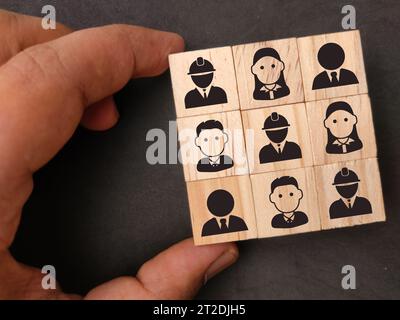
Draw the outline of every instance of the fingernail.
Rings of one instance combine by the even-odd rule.
[[[205,284],[212,278],[219,273],[233,264],[238,258],[238,252],[235,250],[229,249],[231,250],[229,250],[225,252],[212,263],[205,274],[204,283]]]

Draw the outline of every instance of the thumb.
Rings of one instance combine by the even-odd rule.
[[[101,285],[88,293],[85,299],[189,299],[194,297],[197,292],[205,282],[234,263],[237,259],[239,255],[237,247],[234,243],[227,243],[196,247],[193,243],[193,239],[187,239],[169,248],[144,264],[135,277],[121,277]]]

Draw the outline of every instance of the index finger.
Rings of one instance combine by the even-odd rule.
[[[0,248],[2,242],[9,246],[19,221],[19,213],[32,188],[31,173],[41,167],[53,157],[72,135],[79,123],[85,108],[91,104],[111,95],[122,88],[132,78],[158,75],[168,68],[167,54],[183,50],[183,39],[176,34],[132,26],[116,25],[75,32],[59,39],[29,48],[18,54],[0,68],[0,96],[2,100],[0,107],[0,188],[2,192],[0,199]]]

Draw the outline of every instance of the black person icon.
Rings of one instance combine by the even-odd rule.
[[[333,219],[348,217],[353,216],[368,214],[372,214],[372,208],[370,203],[368,199],[361,197],[357,196],[358,186],[360,180],[355,172],[345,167],[339,172],[335,176],[333,185],[335,186],[337,191],[342,198],[332,203],[329,210],[330,218]]]
[[[196,88],[188,92],[185,97],[185,106],[187,109],[190,108],[206,106],[210,105],[227,103],[227,97],[225,92],[222,88],[212,85],[215,69],[211,62],[201,57],[199,57],[191,64],[188,75],[190,75],[192,80],[196,86]]]
[[[222,123],[215,120],[209,120],[199,124],[196,129],[197,136],[195,140],[195,144],[206,157],[199,160],[197,167],[197,171],[202,172],[217,172],[231,168],[234,164],[232,159],[228,156],[223,154],[225,150],[225,147],[229,139],[227,134],[224,130]]]
[[[271,184],[271,193],[269,196],[270,201],[280,213],[274,216],[271,223],[273,228],[294,228],[308,223],[308,218],[305,213],[297,210],[303,197],[303,191],[299,188],[297,180],[293,177],[289,176],[284,176],[274,180]]]
[[[359,84],[358,80],[356,76],[352,71],[342,68],[341,67],[345,60],[345,53],[342,47],[335,43],[327,43],[320,48],[318,54],[318,59],[319,63],[325,70],[316,76],[314,80],[312,89],[314,90],[335,87],[348,85],[355,84]]]
[[[215,216],[205,223],[202,229],[202,236],[208,236],[221,234],[248,230],[247,226],[243,219],[239,217],[232,214],[231,213],[234,207],[234,199],[232,195],[227,191],[222,189],[218,189],[210,194],[207,200],[207,205],[209,212]]]
[[[357,117],[349,104],[343,101],[338,101],[329,105],[326,111],[326,116],[324,121],[324,125],[327,130],[327,138],[326,152],[330,154],[344,154],[356,151],[362,149],[363,145],[362,142],[358,136],[356,125],[358,121]]]
[[[257,51],[254,55],[253,60],[253,64],[251,67],[251,72],[254,76],[254,87],[253,98],[256,100],[272,100],[284,97],[290,94],[289,88],[286,84],[283,72],[285,69],[285,64],[281,59],[278,52],[274,49],[270,48],[264,48]]]
[[[272,48],[262,48],[255,53],[253,59],[253,64],[251,68],[251,71],[254,76],[255,84],[253,95],[254,100],[274,100],[291,94],[289,88],[286,84],[283,72],[285,68],[285,64],[281,59],[278,52]]]
[[[271,143],[265,146],[260,150],[259,155],[259,159],[261,164],[267,163],[302,158],[302,153],[300,147],[296,143],[286,140],[288,132],[288,129],[290,125],[285,117],[275,112],[274,112],[265,120],[263,129],[271,142]]]

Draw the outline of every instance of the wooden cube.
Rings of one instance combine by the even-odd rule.
[[[235,110],[239,109],[235,72],[231,47],[217,48],[180,53],[169,55],[169,61],[177,118],[182,117]]]
[[[313,167],[303,168],[252,175],[251,178],[256,215],[258,233],[258,237],[262,238],[287,235],[321,230],[320,220],[318,206],[317,191]]]
[[[350,31],[305,37],[297,39],[306,101],[310,101],[368,93],[364,64],[360,35],[359,30]]]
[[[368,95],[357,95],[355,96],[310,102],[306,103],[309,127],[310,127],[310,137],[313,149],[314,163],[319,165],[350,160],[369,158],[376,158],[377,152],[370,100]]]
[[[242,112],[243,125],[246,141],[246,147],[248,158],[250,173],[257,173],[312,166],[313,162],[312,152],[306,113],[304,103],[298,104],[249,110]]]
[[[243,175],[248,174],[248,167],[243,132],[241,116],[239,111],[230,111],[232,112],[210,114],[199,116],[181,118],[177,120],[179,136],[181,158],[184,169],[185,181],[191,181],[205,179],[218,178],[236,175]]]
[[[376,158],[370,158],[370,159],[350,161],[315,167],[317,185],[322,229],[328,229],[345,227],[381,221],[385,221],[385,214],[378,163]]]
[[[237,176],[218,179],[196,181],[187,183],[187,187],[191,217],[193,231],[194,241],[196,245],[201,245],[250,239],[257,237],[257,232],[252,191],[251,184],[249,176]]]
[[[285,39],[272,41],[267,41],[242,45],[234,46],[233,51],[241,110],[272,106],[291,104],[299,102],[304,102],[304,96],[300,66],[296,38]]]

